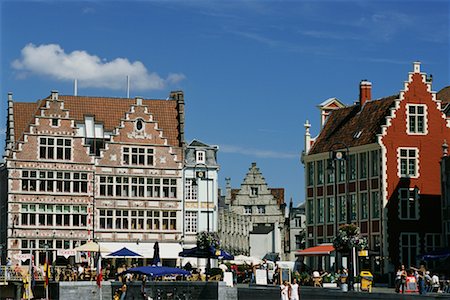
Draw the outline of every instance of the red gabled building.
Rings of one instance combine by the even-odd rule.
[[[399,94],[375,100],[370,99],[372,84],[365,80],[360,83],[360,100],[351,106],[339,107],[333,104],[334,98],[320,106],[325,108],[336,107],[322,125],[322,129],[316,138],[311,138],[309,131],[310,123],[305,124],[306,129],[303,161],[305,166],[307,230],[307,247],[333,241],[339,225],[347,223],[347,202],[350,206],[351,221],[359,226],[362,235],[368,239],[371,256],[371,269],[376,273],[387,273],[400,263],[418,266],[418,255],[442,246],[440,173],[440,163],[442,155],[442,146],[446,140],[450,142],[450,121],[444,111],[444,104],[450,101],[449,94],[444,89],[437,93],[432,90],[432,79],[420,70],[420,62],[415,62],[402,89]],[[343,150],[344,159],[330,159],[330,154]],[[324,267],[330,267],[329,262],[325,262]]]

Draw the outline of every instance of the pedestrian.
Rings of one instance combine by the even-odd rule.
[[[402,294],[405,292],[405,288],[406,284],[407,273],[404,265],[401,265],[400,280],[400,286]]]
[[[426,295],[425,280],[426,273],[426,269],[425,269],[424,265],[420,265],[420,267],[418,270],[414,270],[416,271],[418,275],[419,293],[422,295]]]
[[[124,300],[126,299],[127,285],[125,284],[123,284],[120,291],[121,291],[120,298],[120,300]]]
[[[294,277],[293,282],[290,287],[290,300],[298,300],[300,299],[299,294],[300,296],[300,290],[299,285],[296,278],[295,279]]]
[[[280,285],[281,299],[282,300],[289,300],[290,292],[290,287],[288,282],[286,281],[285,281]]]
[[[402,270],[400,265],[399,268],[397,270],[395,280],[395,292],[398,293],[400,292],[401,280],[401,278]]]

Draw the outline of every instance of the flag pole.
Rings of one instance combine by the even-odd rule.
[[[46,267],[45,268],[45,292],[46,300],[49,300],[49,291],[48,284],[49,286],[49,281],[48,274],[49,276],[48,268],[49,270],[48,255],[48,249],[46,249],[45,260]],[[47,248],[48,248],[47,244],[46,247]]]

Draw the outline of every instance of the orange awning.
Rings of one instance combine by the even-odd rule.
[[[335,250],[332,244],[322,244],[317,246],[306,248],[307,249],[297,251],[296,255],[309,256],[315,256],[330,255],[331,252],[335,251]]]

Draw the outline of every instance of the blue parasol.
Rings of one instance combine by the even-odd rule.
[[[186,276],[190,275],[190,272],[178,268],[159,266],[143,266],[139,267],[131,268],[125,271],[118,275],[128,274],[126,273],[137,274],[146,275],[152,277],[164,276],[173,275],[182,275]]]
[[[125,247],[121,249],[111,253],[106,256],[111,257],[141,257],[143,256],[129,249]]]

